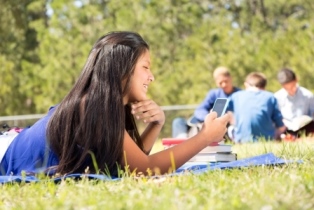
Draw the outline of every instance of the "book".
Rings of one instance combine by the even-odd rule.
[[[297,117],[292,120],[290,120],[284,119],[283,121],[288,130],[295,131],[293,132],[297,131],[307,125],[314,120],[313,119],[313,118],[309,116],[305,115],[300,115],[302,116]]]
[[[205,162],[203,163],[210,162],[228,162],[232,161],[237,160],[237,155],[236,153],[232,153],[232,145],[230,144],[226,144],[215,142],[206,147],[188,161],[189,162]],[[185,139],[179,138],[162,138],[162,143],[165,149],[179,144],[187,140],[185,137]]]
[[[162,144],[165,146],[173,146],[181,143],[185,141],[186,140],[188,139],[184,138],[163,138],[162,140]],[[221,145],[217,142],[213,142],[215,143],[210,144],[210,146],[214,146]]]
[[[232,145],[230,144],[223,144],[215,142],[216,143],[213,143],[208,146],[201,151],[199,152],[202,153],[207,153],[224,152],[222,153],[232,152]],[[162,141],[162,143],[165,148],[165,149],[172,146],[179,144],[186,140],[187,139],[177,138],[163,138]]]
[[[187,139],[183,138],[163,138],[162,141],[163,146],[168,147],[176,145],[181,143]]]
[[[232,145],[228,144],[219,144],[215,145],[212,145],[208,146],[199,152],[202,153],[231,153],[232,151]]]
[[[189,160],[189,162],[228,162],[237,160],[237,155],[234,153],[199,153]]]

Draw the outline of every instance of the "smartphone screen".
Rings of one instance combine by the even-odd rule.
[[[212,111],[218,112],[217,113],[217,117],[219,117],[225,114],[226,109],[228,105],[228,99],[224,98],[217,98],[212,109]]]

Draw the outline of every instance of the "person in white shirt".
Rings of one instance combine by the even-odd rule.
[[[283,68],[277,73],[277,78],[282,87],[281,89],[275,92],[275,96],[278,102],[279,108],[282,114],[285,121],[292,121],[295,119],[305,115],[314,118],[314,98],[313,93],[309,90],[303,87],[298,84],[298,80],[295,74],[291,69],[287,68]],[[304,131],[306,135],[311,134],[309,133],[314,133],[314,123],[312,119],[312,122],[300,129],[291,133],[297,135],[300,131]]]

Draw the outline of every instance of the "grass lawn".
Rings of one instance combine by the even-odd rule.
[[[100,181],[82,180],[77,182],[70,180],[65,180],[58,185],[46,180],[37,183],[25,184],[10,184],[0,185],[0,209],[151,209],[194,209],[260,209],[264,210],[279,209],[314,209],[314,139],[305,139],[298,142],[286,142],[282,143],[268,142],[250,144],[234,145],[233,151],[237,153],[239,159],[272,152],[277,156],[292,160],[303,160],[302,164],[295,163],[276,167],[254,167],[239,169],[209,171],[199,175],[187,173],[181,176],[163,177],[157,179],[147,178],[138,178],[126,177],[119,181],[110,181],[104,182]],[[159,142],[154,148],[155,152],[162,148]]]

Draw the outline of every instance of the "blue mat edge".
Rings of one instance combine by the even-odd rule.
[[[280,165],[291,163],[302,163],[302,160],[296,160],[298,161],[282,159],[277,157],[272,153],[267,153],[265,154],[251,157],[230,162],[222,163],[211,163],[213,164],[205,163],[192,163],[186,164],[181,167],[171,174],[156,176],[151,176],[156,178],[161,177],[177,175],[186,174],[187,171],[196,174],[200,174],[205,172],[209,170],[222,169],[227,169],[247,167],[267,165],[269,166]],[[23,182],[27,183],[43,181],[47,181],[48,180],[57,183],[63,180],[68,178],[75,179],[80,179],[85,178],[98,180],[103,181],[116,181],[122,178],[112,178],[108,176],[104,175],[94,174],[69,174],[62,177],[47,179],[40,179],[35,176],[4,176],[0,176],[0,184],[11,183],[19,183]]]

